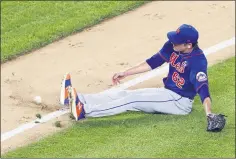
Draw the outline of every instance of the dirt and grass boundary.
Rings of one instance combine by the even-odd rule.
[[[50,1],[46,2],[40,1],[33,2],[29,1],[15,1],[11,2],[3,1],[1,4],[1,40],[2,44],[1,51],[1,62],[4,63],[17,57],[31,52],[36,50],[46,45],[56,41],[60,40],[69,35],[75,34],[104,21],[116,16],[123,14],[136,8],[144,4],[148,3],[148,1],[104,1],[98,2],[94,1],[92,2],[88,1],[74,2],[56,2]]]

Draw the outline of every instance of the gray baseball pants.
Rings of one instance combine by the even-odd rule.
[[[176,93],[170,90],[163,88],[143,88],[145,89],[127,90],[119,90],[107,93],[89,94],[78,94],[80,99],[84,104],[85,114],[86,112],[86,117],[96,117],[109,116],[118,114],[129,111],[142,111],[148,113],[162,113],[166,114],[185,115],[190,113],[192,109],[193,100],[185,97],[182,97]]]

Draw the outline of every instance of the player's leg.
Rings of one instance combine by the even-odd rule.
[[[78,93],[79,96],[85,104],[96,104],[107,103],[120,98],[124,96],[125,96],[125,91],[113,91],[109,93],[105,92],[106,93],[102,92],[94,94],[82,94]]]
[[[68,97],[70,102],[68,103],[70,103],[71,111],[73,115],[75,118],[75,120],[80,120],[84,118],[85,118],[87,112],[86,111],[87,108],[86,107],[87,104],[82,103],[79,98],[78,95],[78,94],[75,89],[70,86],[68,88],[68,93],[69,93]],[[102,116],[107,116],[105,115],[104,115]],[[97,106],[96,104],[95,106]],[[112,115],[111,113],[110,115]]]
[[[104,92],[93,94],[82,94],[79,92],[77,92],[78,96],[81,101],[82,102],[86,104],[99,104],[111,102],[118,99],[122,98],[126,96],[132,92],[132,94],[138,93],[142,93],[144,89],[130,90],[120,90],[116,89],[118,90],[113,90],[108,92]],[[67,105],[69,104],[68,95],[69,95],[68,91],[68,87],[72,87],[71,78],[70,74],[68,73],[64,75],[61,85],[60,103],[63,105]],[[147,92],[155,91],[155,89],[149,89],[149,91]]]
[[[127,91],[125,90],[111,90],[113,91],[106,92],[102,92],[94,94],[82,94],[78,93],[79,98],[81,98],[81,102],[82,101],[86,104],[99,104],[111,102],[118,99],[122,98],[128,95]]]
[[[112,115],[121,113],[129,110],[138,111],[140,110],[134,110],[134,108],[130,107],[131,108],[124,107],[116,110],[110,111],[109,112],[110,107],[112,110],[112,103],[120,100],[114,100],[105,104],[85,104],[81,102],[75,89],[71,87],[69,87],[68,90],[69,94],[69,98],[71,109],[71,111],[77,121],[78,120],[85,118],[85,116],[90,117],[95,117]],[[90,114],[94,111],[98,111],[96,113]],[[100,111],[101,110],[103,111]]]
[[[188,114],[191,112],[192,108],[193,100],[187,99],[189,98],[182,97],[176,93],[167,89],[163,88],[159,88],[161,89],[158,89],[156,95],[152,94],[153,93],[148,94],[148,101],[143,103],[141,102],[134,106],[134,108],[139,110],[141,111],[153,113],[151,112],[158,112],[168,114],[183,115]],[[142,96],[143,95],[138,95],[140,100],[145,100],[146,96],[145,98],[146,95]]]
[[[142,89],[130,90],[118,90],[120,89],[109,91],[108,93],[107,91],[98,93],[96,94],[82,94],[78,93],[78,95],[82,102],[86,104],[99,104],[111,102],[115,100],[120,99],[130,94],[130,93],[135,94],[144,93],[142,92],[149,93],[154,93],[156,92],[156,88],[151,88],[146,91],[148,89],[146,88]]]
[[[95,94],[82,94],[79,92],[77,92],[78,96],[81,101],[82,102],[86,104],[96,104],[107,103],[117,99],[119,99],[127,95],[126,91],[124,90],[113,90],[113,91],[97,93]],[[71,78],[70,74],[68,73],[66,74],[65,74],[62,80],[61,87],[60,99],[60,103],[63,105],[69,105],[69,101],[68,96],[69,95],[68,90],[69,87],[72,87]]]
[[[150,112],[150,113],[159,112],[171,114],[186,114],[190,112],[192,104],[189,99],[185,98],[179,98],[179,95],[171,91],[165,89],[150,88],[146,89],[142,89],[127,91],[122,91],[118,93],[114,93],[117,98],[110,98],[109,102],[107,102],[100,104],[86,104],[83,106],[84,110],[88,116],[96,117],[100,116],[104,116],[113,115],[128,111],[128,110]],[[64,76],[64,84],[62,84],[61,98],[62,98],[64,102],[69,101],[68,97],[69,97],[68,89],[71,85],[70,76]],[[76,100],[75,101],[80,101],[76,92]],[[105,97],[104,94],[99,97]],[[101,101],[105,101],[102,98]],[[78,105],[78,102],[77,103],[74,105]],[[97,94],[93,95],[94,96]]]
[[[191,112],[192,103],[189,99],[185,98],[184,98],[173,92],[163,88],[160,89],[156,88],[147,88],[149,89],[144,89],[135,91],[131,91],[125,92],[128,94],[122,98],[106,103],[98,104],[85,104],[84,107],[86,115],[86,116],[90,117],[94,117],[107,116],[118,114],[131,110],[136,111],[143,111],[149,113],[153,113],[158,112],[170,114],[187,114]]]

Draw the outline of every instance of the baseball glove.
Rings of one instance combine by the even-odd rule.
[[[209,114],[207,117],[208,124],[207,129],[207,131],[214,132],[220,132],[224,127],[226,122],[225,115],[221,114]]]

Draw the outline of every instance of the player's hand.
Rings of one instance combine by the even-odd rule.
[[[125,72],[118,72],[120,73],[115,73],[112,78],[113,85],[115,85],[120,84],[120,80],[124,79],[127,75],[126,76]]]
[[[224,127],[226,123],[226,119],[225,118],[226,116],[222,114],[208,114],[207,117],[208,124],[207,127],[207,131],[212,132],[217,132],[221,131]]]

